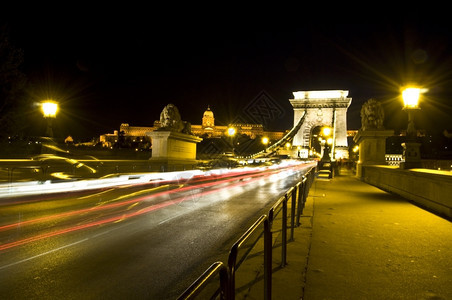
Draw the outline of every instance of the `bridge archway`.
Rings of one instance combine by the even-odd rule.
[[[294,126],[299,123],[300,119],[305,118],[300,128],[294,136],[292,145],[299,151],[301,157],[308,157],[311,146],[311,137],[315,128],[327,126],[333,128],[333,142],[332,149],[334,154],[334,158],[348,158],[347,126],[347,122],[346,118],[347,110],[351,103],[352,99],[348,97],[348,91],[344,90],[322,90],[320,91],[303,91],[293,92],[294,98],[289,100],[294,110]]]

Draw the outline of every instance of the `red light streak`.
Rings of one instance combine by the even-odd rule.
[[[102,206],[88,208],[59,214],[6,225],[0,226],[0,230],[8,230],[17,227],[47,221],[58,218],[62,218],[74,215],[78,215],[83,213],[120,207],[128,204],[142,202],[158,197],[178,192],[189,191],[195,189],[203,189],[217,186],[215,189],[198,193],[198,197],[205,196],[219,191],[225,189],[242,186],[272,175],[281,171],[281,169],[273,169],[256,172],[246,172],[241,176],[234,177],[224,180],[205,183],[192,186],[187,186],[146,196],[144,196]],[[140,215],[183,202],[188,196],[184,196],[146,207],[136,211],[100,220],[47,233],[34,236],[13,242],[0,245],[0,251],[27,244],[44,239],[105,224],[110,223]],[[237,183],[223,187],[219,187],[220,184],[228,183],[234,181],[238,181]],[[293,166],[285,167],[282,169],[300,169],[303,165],[299,166]],[[239,181],[246,178],[251,179],[247,181]],[[201,181],[209,181],[213,179],[209,178]],[[223,178],[226,176],[219,176]]]

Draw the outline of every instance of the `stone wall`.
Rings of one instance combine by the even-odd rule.
[[[401,196],[430,211],[452,220],[452,172],[436,170],[420,169],[403,170],[393,166],[375,165],[373,166],[363,166],[361,179],[365,182],[381,189]]]

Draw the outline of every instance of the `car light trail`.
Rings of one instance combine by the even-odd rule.
[[[115,208],[123,206],[127,206],[126,210],[117,213],[118,215],[92,222],[33,236],[16,241],[0,245],[0,251],[35,242],[44,239],[109,223],[115,223],[173,205],[181,203],[191,196],[186,196],[168,200],[164,202],[151,204],[150,206],[134,211],[130,211],[134,208],[137,208],[138,204],[158,197],[193,190],[201,190],[214,187],[214,189],[197,193],[197,197],[201,197],[224,190],[230,190],[231,188],[238,187],[266,178],[271,178],[274,174],[281,173],[281,169],[271,168],[273,169],[261,169],[260,172],[246,172],[241,175],[237,171],[233,178],[225,178],[222,180],[193,185],[180,185],[179,188],[164,191],[149,195],[131,198],[129,194],[128,200],[74,211],[67,212],[40,218],[0,226],[0,231],[51,220],[58,218],[63,218],[84,213]],[[290,170],[296,171],[305,165],[291,165],[281,168],[287,172]],[[235,181],[236,183],[225,186],[219,186]],[[156,191],[163,187],[155,187]],[[205,181],[210,181],[210,178],[206,178]],[[131,197],[138,195],[136,194]]]
[[[210,182],[193,186],[181,186],[177,189],[164,191],[147,196],[130,199],[136,195],[130,194],[108,201],[110,202],[119,200],[127,197],[128,200],[120,202],[105,204],[105,202],[97,206],[74,211],[67,212],[44,217],[15,223],[6,225],[0,226],[0,231],[11,229],[40,222],[44,222],[58,218],[62,218],[94,211],[110,209],[131,204],[131,203],[144,201],[178,192],[182,192],[197,189],[207,188],[218,185],[228,183],[232,181],[241,180],[247,178],[252,178],[262,176],[263,173],[268,172],[268,176],[281,172],[282,171],[277,169],[271,170],[262,170],[258,173],[254,172],[254,173],[245,172],[245,175],[225,179],[218,181]],[[153,188],[156,190],[170,186],[166,185]],[[210,181],[210,178],[204,178],[205,181]],[[240,174],[239,172],[235,172],[234,175]],[[150,188],[147,192],[152,192]]]

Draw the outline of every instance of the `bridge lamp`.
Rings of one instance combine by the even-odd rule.
[[[56,117],[56,114],[58,110],[58,103],[54,101],[50,100],[46,100],[41,103],[41,109],[44,117],[47,121],[47,125],[46,134],[49,137],[53,137],[53,131],[52,127],[53,121]]]
[[[418,109],[419,107],[419,100],[421,92],[420,88],[409,87],[409,88],[404,89],[402,93],[402,97],[404,104],[404,109]]]
[[[269,138],[267,137],[263,137],[262,140],[262,142],[265,146],[268,145],[269,141]]]
[[[228,136],[232,137],[235,136],[236,132],[236,129],[233,127],[229,127],[227,131]]]
[[[403,151],[403,155],[404,161],[399,166],[404,169],[416,168],[421,167],[420,150],[420,144],[416,140],[417,133],[414,124],[414,112],[420,109],[419,104],[420,97],[422,93],[426,92],[426,89],[422,89],[417,87],[406,87],[402,92],[403,105],[403,110],[407,112],[408,116],[408,123],[406,135],[406,142],[402,143]]]
[[[412,139],[416,137],[416,131],[414,125],[414,111],[419,110],[419,101],[421,92],[420,88],[409,87],[409,88],[404,89],[402,93],[402,97],[404,105],[403,109],[407,112],[408,116],[408,120],[407,135],[410,139]]]
[[[322,131],[323,135],[326,136],[330,136],[331,134],[331,128],[329,127],[324,127]]]
[[[230,137],[231,141],[230,140],[231,144],[232,155],[235,156],[234,139],[235,134],[236,136],[236,129],[233,127],[229,127],[227,130],[227,135]]]

